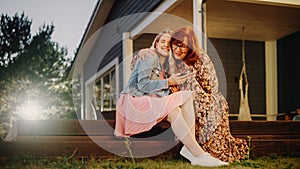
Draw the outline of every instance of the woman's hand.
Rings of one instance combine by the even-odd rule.
[[[138,58],[142,60],[142,61],[145,60],[146,55],[148,57],[150,57],[156,55],[155,49],[145,48],[146,49],[141,49],[138,53]]]
[[[142,60],[143,61],[144,61],[146,57],[150,57],[149,58],[155,55],[156,55],[155,49],[147,48],[143,49],[141,49],[137,54],[133,56],[130,66],[130,68],[132,71],[138,59]]]

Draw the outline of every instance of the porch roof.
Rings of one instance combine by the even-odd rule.
[[[245,27],[244,35],[246,40],[265,41],[276,40],[296,32],[300,30],[300,2],[293,0],[228,0],[224,1],[216,0],[207,0],[207,6],[206,10],[207,14],[207,33],[208,37],[230,39],[242,39],[242,27]]]
[[[237,39],[242,39],[242,27],[245,27],[244,38],[246,40],[261,41],[269,41],[276,40],[296,32],[300,30],[300,2],[297,0],[205,0],[206,8],[206,22],[207,20],[206,31],[208,38]],[[75,60],[78,60],[77,56],[81,49],[96,30],[100,29],[103,25],[106,18],[107,17],[114,2],[113,0],[101,0],[97,5],[88,25],[85,33],[82,39],[70,71],[69,78],[72,74]],[[188,5],[184,11],[193,11],[193,5]],[[175,5],[180,5],[188,2],[184,1],[179,1]],[[193,12],[188,12],[188,15],[193,15]]]

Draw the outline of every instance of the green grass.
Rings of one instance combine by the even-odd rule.
[[[137,159],[133,160],[129,158],[123,158],[119,157],[111,158],[102,158],[94,159],[96,158],[81,159],[70,157],[44,158],[36,158],[31,155],[26,155],[22,154],[12,158],[6,159],[1,159],[0,163],[1,169],[172,169],[176,168],[183,169],[200,169],[206,167],[193,166],[187,161],[181,157],[177,158],[151,158]],[[245,160],[238,162],[231,163],[229,167],[219,167],[219,168],[242,169],[251,169],[255,168],[268,169],[300,169],[300,157],[295,157],[291,158],[285,157],[272,156],[270,157],[258,157],[253,159]]]

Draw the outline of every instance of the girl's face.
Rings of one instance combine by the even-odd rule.
[[[160,38],[158,42],[156,42],[156,48],[158,53],[162,56],[169,56],[170,49],[170,45],[168,44],[170,44],[171,36],[168,34],[163,34]]]
[[[172,51],[175,58],[176,59],[178,59],[183,60],[186,56],[189,50],[188,44],[188,40],[187,37],[184,37],[183,42],[175,40],[172,44]]]

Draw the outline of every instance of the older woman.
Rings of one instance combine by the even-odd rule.
[[[175,31],[170,42],[173,55],[170,59],[173,59],[173,67],[170,62],[170,68],[174,68],[173,73],[180,72],[195,72],[197,78],[191,79],[185,83],[179,86],[181,90],[192,90],[196,92],[196,96],[194,100],[194,104],[196,116],[196,139],[202,146],[205,151],[207,151],[214,156],[224,161],[237,161],[248,156],[248,146],[246,140],[235,138],[231,135],[229,125],[229,117],[228,119],[229,111],[228,104],[225,98],[218,90],[218,78],[213,64],[207,54],[199,48],[197,37],[192,28],[188,27],[184,27]]]

